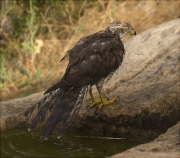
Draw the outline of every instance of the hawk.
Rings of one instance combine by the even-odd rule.
[[[33,119],[29,127],[29,130],[33,129],[35,131],[44,121],[46,116],[48,116],[47,120],[41,134],[46,139],[50,136],[57,125],[59,126],[58,137],[60,137],[63,133],[71,124],[74,119],[77,115],[81,106],[86,93],[88,90],[92,100],[90,107],[92,107],[97,104],[99,104],[99,109],[104,105],[112,104],[116,100],[116,96],[110,100],[105,100],[101,92],[104,80],[111,77],[115,71],[119,68],[123,60],[125,53],[124,46],[122,40],[124,36],[131,35],[136,35],[136,31],[126,22],[120,21],[115,21],[109,25],[106,29],[80,39],[75,45],[72,49],[68,50],[66,55],[60,60],[62,61],[68,58],[69,62],[64,75],[60,81],[48,89],[44,94],[46,94],[44,98],[39,101],[24,113],[26,117],[30,116],[37,107],[38,113]],[[99,93],[99,99],[95,101],[91,87],[95,84]]]

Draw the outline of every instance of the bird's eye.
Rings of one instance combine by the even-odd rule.
[[[127,31],[124,29],[122,29],[122,32],[125,33]]]

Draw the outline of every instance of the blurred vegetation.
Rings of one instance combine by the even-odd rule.
[[[28,89],[24,94],[26,95],[37,91],[36,85],[41,77],[42,70],[34,68],[34,59],[37,53],[41,53],[37,51],[35,38],[39,37],[42,39],[47,39],[49,35],[53,38],[66,38],[67,34],[71,35],[74,31],[78,32],[78,30],[70,27],[76,23],[78,18],[80,18],[83,14],[83,6],[86,1],[77,1],[75,6],[74,1],[41,0],[6,0],[1,2],[1,27],[0,34],[1,42],[0,61],[1,65],[0,70],[1,74],[0,79],[0,89],[8,91],[10,93],[12,89],[18,90],[26,87],[33,84],[32,89]],[[43,84],[44,89],[46,88],[46,84],[47,80],[45,80]],[[95,2],[86,2],[91,6]]]
[[[179,14],[179,0],[173,1],[150,0],[148,1],[143,0],[139,1],[120,1],[116,0],[108,1],[95,0],[97,1],[81,0],[66,0],[62,1],[58,0],[1,0],[1,11],[0,20],[1,24],[0,33],[1,46],[0,53],[0,80],[1,100],[5,100],[13,98],[27,95],[44,90],[59,80],[65,69],[66,62],[59,65],[58,61],[62,58],[66,51],[72,47],[80,38],[89,34],[106,28],[108,24],[116,20],[121,20],[129,22],[136,30],[139,33],[149,28],[173,19],[178,18]]]

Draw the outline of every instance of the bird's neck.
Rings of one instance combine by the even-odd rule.
[[[123,44],[123,37],[119,37],[121,36],[117,33],[115,32],[113,32],[108,28],[104,31],[106,32],[113,35],[114,37],[117,41],[121,41]]]

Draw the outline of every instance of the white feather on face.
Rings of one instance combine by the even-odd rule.
[[[131,25],[123,21],[120,22],[118,21],[115,22],[111,23],[107,29],[113,34],[117,34],[120,38],[122,38],[130,34],[132,35],[136,35],[136,31],[130,26]]]

